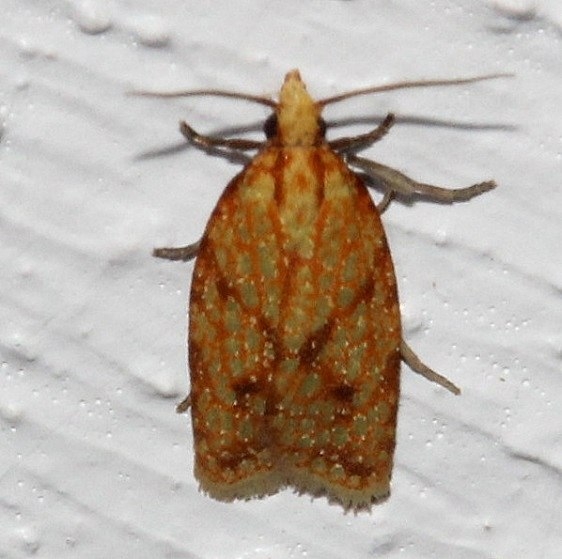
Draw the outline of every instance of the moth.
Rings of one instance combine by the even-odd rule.
[[[266,496],[286,487],[315,496],[322,495],[352,511],[366,510],[389,495],[395,445],[401,363],[457,395],[460,389],[423,363],[403,339],[396,280],[391,254],[380,217],[394,195],[417,196],[448,203],[467,200],[497,186],[491,179],[459,190],[422,184],[389,167],[356,154],[385,136],[396,120],[391,113],[369,133],[327,141],[322,111],[325,106],[354,96],[405,88],[471,83],[500,76],[406,82],[362,89],[315,101],[309,94],[297,69],[287,73],[277,102],[264,97],[218,90],[203,90],[155,95],[164,97],[203,95],[221,96],[256,102],[273,109],[264,125],[265,141],[204,136],[182,121],[180,130],[190,144],[205,151],[234,152],[258,151],[225,188],[199,242],[183,247],[154,249],[154,256],[172,260],[196,259],[191,286],[188,343],[191,392],[178,407],[179,413],[191,409],[195,454],[194,473],[203,491],[221,501]],[[364,174],[386,190],[378,208],[370,197]]]

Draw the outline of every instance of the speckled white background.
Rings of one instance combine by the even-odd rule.
[[[556,558],[562,556],[562,187],[562,9],[558,0],[312,1],[222,1],[150,0],[126,1],[2,0],[0,30],[0,353],[0,557],[5,558],[362,558]],[[425,181],[457,187],[494,177],[500,188],[472,202],[450,207],[423,202],[394,204],[384,216],[399,278],[406,339],[426,361],[464,388],[457,398],[405,370],[392,498],[368,515],[344,515],[339,507],[286,491],[262,501],[220,504],[199,493],[192,475],[191,425],[173,411],[188,388],[185,366],[185,309],[192,265],[152,260],[151,247],[196,241],[223,186],[240,167],[185,147],[176,127],[180,117],[207,133],[257,126],[267,114],[262,107],[209,98],[172,101],[127,97],[126,90],[217,87],[275,95],[286,70],[299,66],[312,94],[325,96],[348,89],[392,80],[460,76],[509,70],[517,77],[464,87],[406,91],[353,100],[329,110],[327,118],[363,119],[345,132],[368,129],[390,109],[402,120],[384,141],[365,153]]]

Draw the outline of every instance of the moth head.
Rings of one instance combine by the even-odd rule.
[[[321,143],[324,138],[325,126],[321,117],[321,107],[311,97],[307,92],[306,87],[299,74],[298,70],[293,70],[286,75],[279,97],[275,112],[269,120],[269,126],[266,126],[266,134],[270,137],[274,136],[279,144],[285,146],[312,146]]]

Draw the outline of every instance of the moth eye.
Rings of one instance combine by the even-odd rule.
[[[325,138],[327,127],[325,120],[321,117],[319,117],[318,120],[318,125],[320,136],[321,138]]]
[[[271,114],[266,120],[264,124],[263,129],[267,139],[271,139],[277,135],[277,118],[276,114]]]

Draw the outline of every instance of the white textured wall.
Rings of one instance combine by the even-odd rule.
[[[0,353],[0,557],[81,558],[425,558],[556,558],[562,555],[562,193],[562,9],[558,0],[310,1],[62,0],[2,0],[0,30]],[[403,119],[384,141],[366,153],[423,181],[460,186],[495,177],[500,188],[472,202],[451,207],[426,203],[394,204],[384,216],[400,284],[406,338],[425,360],[464,388],[458,398],[404,370],[393,495],[369,515],[345,516],[338,507],[287,491],[261,501],[221,504],[198,493],[192,474],[191,425],[173,409],[188,388],[185,361],[185,308],[192,265],[152,260],[152,246],[196,241],[223,186],[239,167],[185,147],[176,125],[184,117],[204,133],[257,124],[266,114],[263,108],[209,98],[174,101],[132,98],[124,94],[132,86],[151,89],[218,87],[274,95],[286,70],[299,66],[312,94],[321,96],[384,81],[510,71],[516,78],[456,88],[409,91],[353,100],[332,109],[327,117],[367,117],[356,130],[365,130],[391,109]]]

